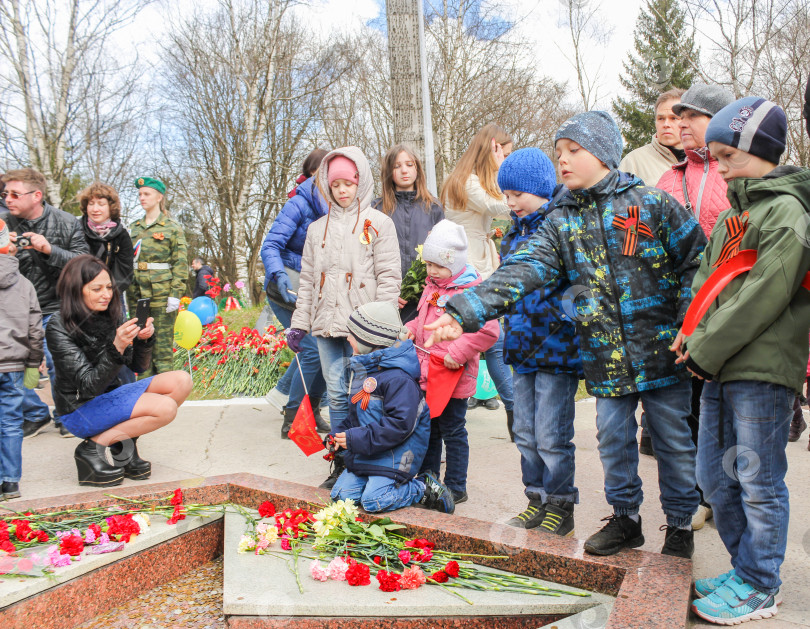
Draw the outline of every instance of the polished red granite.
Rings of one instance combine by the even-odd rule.
[[[508,558],[479,561],[499,568],[615,596],[616,600],[604,627],[625,629],[659,627],[674,628],[686,626],[691,589],[691,561],[631,549],[606,558],[585,554],[582,540],[563,538],[458,516],[450,516],[422,509],[408,508],[394,513],[395,520],[407,526],[407,534],[427,538],[447,549],[484,555],[500,555]],[[155,484],[117,489],[116,495],[134,498],[169,496],[178,486],[183,488],[186,503],[214,504],[229,501],[255,509],[264,499],[274,502],[277,509],[322,504],[329,500],[328,492],[312,487],[250,474],[234,474],[171,483]],[[21,511],[43,511],[109,504],[115,500],[100,492],[17,503]],[[274,626],[268,625],[233,624],[243,622],[273,621],[273,618],[249,619],[232,617],[230,627]],[[291,625],[286,617],[283,626],[323,626],[324,619],[296,619],[296,622],[315,623]],[[466,619],[452,618],[447,626],[476,627]],[[413,619],[409,627],[424,626],[437,619]],[[184,545],[191,533],[173,541]],[[138,577],[147,589],[156,585]],[[375,627],[387,627],[375,619]],[[92,591],[81,585],[79,591]],[[30,616],[25,627],[32,627]],[[391,618],[390,622],[406,622]],[[336,628],[350,625],[334,624]],[[348,619],[333,619],[339,623]]]

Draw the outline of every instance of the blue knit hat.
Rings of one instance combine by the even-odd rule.
[[[535,148],[524,148],[513,152],[502,163],[498,172],[498,185],[502,191],[510,190],[532,194],[547,199],[551,199],[556,182],[556,175],[554,166],[549,158],[542,150]]]
[[[620,130],[611,116],[606,111],[588,111],[574,116],[565,122],[556,133],[554,143],[563,138],[574,141],[602,162],[610,169],[617,169],[621,160],[623,145]]]
[[[712,119],[707,128],[705,135],[705,143],[718,142],[756,156],[777,165],[786,148],[787,119],[782,108],[772,102],[760,97],[750,96],[738,100],[720,110]]]

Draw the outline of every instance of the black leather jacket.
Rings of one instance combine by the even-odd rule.
[[[41,254],[30,249],[18,250],[17,255],[21,274],[34,284],[43,315],[53,314],[59,307],[59,300],[56,294],[56,283],[63,268],[70,259],[80,254],[89,252],[80,224],[76,217],[45,203],[42,216],[32,221],[25,220],[14,216],[7,210],[0,210],[0,218],[8,224],[10,231],[14,231],[19,235],[25,232],[33,232],[44,236],[51,245],[52,250],[50,255]],[[34,256],[40,257],[38,263]]]
[[[114,389],[122,384],[117,375],[124,364],[138,374],[146,371],[151,361],[155,335],[145,341],[135,340],[122,356],[113,344],[116,326],[110,323],[99,325],[99,317],[91,316],[81,330],[72,334],[68,333],[63,323],[61,313],[57,312],[51,317],[46,330],[47,345],[52,355],[56,373],[53,395],[57,416],[66,415],[101,394]]]

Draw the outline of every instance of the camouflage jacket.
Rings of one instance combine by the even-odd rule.
[[[188,268],[186,239],[183,229],[178,222],[162,213],[155,222],[147,226],[143,217],[131,225],[131,234],[135,252],[133,281],[130,287],[130,295],[133,301],[142,298],[151,298],[155,301],[165,300],[169,297],[179,298],[184,295],[187,289]],[[145,265],[152,263],[170,264],[168,269],[147,269]],[[152,303],[153,307],[160,304]]]
[[[691,298],[691,286],[707,239],[694,217],[666,192],[645,186],[636,176],[614,170],[592,188],[566,192],[535,234],[518,248],[487,281],[449,300],[446,311],[462,323],[465,332],[477,330],[486,321],[506,314],[517,300],[562,277],[572,285],[573,312],[581,342],[580,352],[589,393],[598,397],[615,397],[667,386],[690,377],[683,365],[675,365],[675,356],[668,348],[674,340]],[[634,247],[626,248],[625,242],[635,221],[638,226]]]

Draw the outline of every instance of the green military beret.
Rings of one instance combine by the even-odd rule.
[[[146,187],[152,188],[164,195],[166,191],[166,187],[164,183],[158,179],[149,177],[141,177],[135,180],[135,185],[137,188]]]

